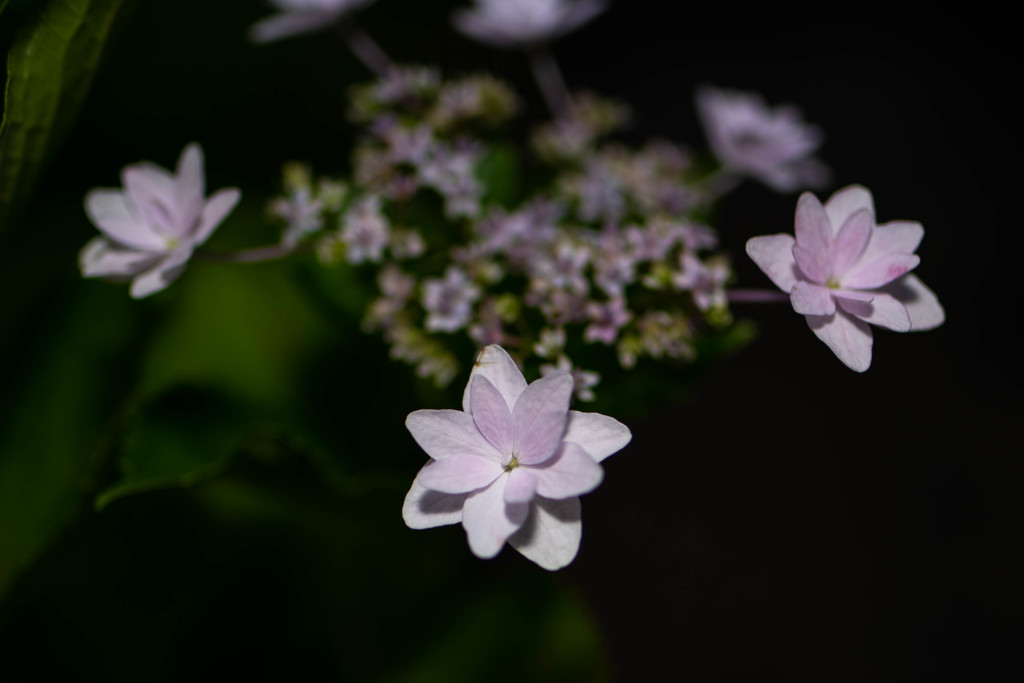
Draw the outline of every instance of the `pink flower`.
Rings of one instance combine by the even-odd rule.
[[[942,324],[945,316],[935,294],[910,272],[921,260],[914,254],[924,234],[923,227],[917,222],[897,221],[876,225],[872,194],[863,186],[853,185],[836,192],[824,205],[811,193],[803,193],[798,200],[795,221],[795,239],[787,234],[754,237],[747,242],[746,252],[780,289],[790,294],[794,310],[805,316],[813,332],[849,367],[859,372],[865,371],[871,363],[872,341],[870,323],[900,332],[932,329]]]
[[[490,345],[482,351],[474,367],[463,398],[463,410],[419,410],[410,414],[405,423],[411,434],[432,460],[419,471],[405,500],[402,516],[409,527],[419,529],[462,522],[472,552],[482,559],[496,556],[506,542],[545,569],[554,570],[570,564],[578,550],[582,531],[579,496],[596,488],[604,478],[600,461],[624,447],[632,437],[627,427],[608,416],[568,410],[575,382],[569,372],[554,372],[528,385],[512,358],[500,346]]]
[[[123,189],[93,189],[85,197],[85,212],[103,234],[87,243],[80,253],[82,276],[132,280],[130,295],[134,298],[142,298],[164,289],[181,273],[196,247],[205,242],[241,198],[238,188],[221,189],[206,199],[202,149],[197,143],[191,143],[182,151],[175,175],[149,162],[142,162],[125,167],[122,172]]]
[[[713,152],[727,170],[752,176],[781,193],[822,185],[829,175],[823,163],[812,157],[822,141],[822,135],[817,128],[802,121],[800,113],[791,106],[780,106],[772,109],[755,93],[725,90],[704,86],[697,93],[698,110]]]

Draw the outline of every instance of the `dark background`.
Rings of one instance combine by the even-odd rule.
[[[607,480],[585,503],[586,533],[578,560],[554,580],[587,606],[602,636],[608,674],[616,681],[1016,681],[1023,673],[1019,626],[1024,603],[1020,581],[1019,419],[1021,412],[1019,221],[1009,213],[1019,191],[1018,85],[1005,18],[924,11],[900,13],[890,6],[820,7],[820,16],[727,6],[619,0],[607,14],[554,47],[569,83],[631,102],[636,116],[628,141],[660,136],[704,147],[691,96],[700,83],[762,92],[770,103],[796,103],[827,135],[820,155],[834,170],[832,190],[857,181],[873,190],[879,220],[918,219],[926,228],[917,275],[936,292],[948,312],[945,326],[920,335],[876,331],[873,367],[861,376],[843,367],[787,306],[736,306],[735,315],[755,320],[762,332],[755,343],[711,371],[687,399],[630,422],[635,441],[607,463]],[[244,27],[266,13],[256,2],[138,2],[120,26],[78,126],[44,180],[31,219],[68,214],[89,187],[114,184],[121,165],[146,157],[169,166],[185,142],[200,139],[207,153],[208,188],[237,184],[252,198],[274,187],[282,160],[302,157],[322,171],[342,171],[352,134],[344,119],[344,85],[366,75],[329,34],[255,48],[245,44]],[[294,607],[294,590],[259,574],[226,598],[194,590],[212,605],[206,654],[189,651],[194,664],[316,678],[318,613]],[[492,51],[463,39],[446,25],[452,2],[381,0],[360,19],[397,62],[439,63],[452,74],[485,67],[514,82],[526,98],[526,121],[545,116],[520,55]],[[34,681],[44,660],[66,680],[93,680],[53,661],[82,628],[55,635],[40,605],[70,570],[55,568],[86,539],[117,536],[168,501],[157,492],[155,502],[126,505],[66,536],[6,625],[8,669]],[[791,231],[795,200],[748,181],[722,204],[719,226],[744,287],[772,286],[743,255],[742,244],[752,235]],[[507,548],[496,561],[459,564],[459,581],[472,585],[509,579],[530,582],[538,571]],[[53,259],[22,267],[73,273],[74,252],[94,233],[83,216],[68,219],[53,236]],[[217,575],[238,559],[182,542],[195,554],[186,566],[166,571]],[[92,608],[158,613],[140,589],[121,587]],[[458,528],[428,532],[395,531],[396,544],[437,534],[453,553],[467,554]],[[162,554],[146,545],[122,585],[144,584]],[[203,523],[153,514],[158,531],[182,535]],[[252,657],[265,638],[283,649],[275,660]],[[419,625],[379,623],[380,632],[431,627],[429,616]],[[510,658],[521,634],[507,633]],[[419,461],[402,462],[410,479]]]

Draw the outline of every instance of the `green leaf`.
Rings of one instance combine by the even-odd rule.
[[[130,381],[124,347],[134,329],[130,299],[97,289],[80,289],[69,295],[37,297],[39,314],[22,320],[4,319],[21,327],[17,343],[4,350],[8,354],[0,403],[0,569],[0,594],[15,576],[27,567],[50,543],[69,520],[82,509],[94,473],[103,458],[109,420]]]
[[[124,0],[49,0],[36,15],[20,28],[9,55],[3,119],[0,123],[0,234],[26,206],[36,179],[46,162],[55,152],[70,129],[84,100],[113,22]]]
[[[131,420],[126,432],[120,460],[123,479],[100,494],[96,500],[96,508],[101,509],[114,500],[125,495],[156,489],[190,485],[217,474],[227,462],[253,421],[252,414],[240,404],[214,392],[185,386],[167,392],[141,409]]]

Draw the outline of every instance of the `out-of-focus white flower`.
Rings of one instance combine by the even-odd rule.
[[[576,29],[606,9],[607,3],[603,0],[476,0],[476,6],[471,9],[461,9],[453,15],[453,22],[457,29],[474,40],[504,48],[525,47],[552,40]]]
[[[269,0],[280,12],[258,21],[250,29],[249,36],[253,42],[264,43],[295,35],[322,30],[334,25],[345,16],[375,1],[376,0]]]
[[[143,298],[164,289],[181,273],[196,247],[205,242],[241,198],[238,188],[221,189],[206,199],[202,149],[197,143],[191,143],[182,151],[175,174],[147,161],[125,167],[122,172],[123,189],[93,189],[85,197],[85,209],[90,219],[104,235],[87,243],[80,253],[80,267],[84,277],[102,277],[123,280],[131,279],[130,295],[134,298]]]
[[[828,180],[828,170],[821,162],[812,157],[822,142],[822,134],[817,127],[804,123],[798,110],[791,106],[768,107],[758,94],[726,90],[704,86],[697,91],[698,110],[713,152],[727,170],[752,176],[776,190],[786,192],[820,186]]]

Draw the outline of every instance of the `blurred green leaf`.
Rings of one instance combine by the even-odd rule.
[[[476,172],[477,176],[485,188],[485,193],[483,199],[484,205],[495,204],[508,208],[521,198],[522,188],[521,176],[522,164],[519,154],[515,147],[509,144],[492,144],[477,165]]]
[[[126,432],[121,452],[120,463],[123,479],[97,496],[96,507],[101,509],[114,500],[128,494],[168,487],[188,486],[218,473],[228,461],[235,448],[243,438],[254,417],[238,403],[216,393],[190,387],[179,387],[162,395],[142,408],[131,420]]]
[[[10,349],[0,402],[2,425],[0,432],[0,592],[51,542],[57,533],[82,506],[84,497],[92,485],[92,476],[105,451],[103,444],[108,422],[130,379],[121,365],[131,363],[122,350],[134,327],[128,297],[111,297],[99,289],[81,289],[70,295],[41,299],[40,314],[21,321],[18,343]]]
[[[20,28],[9,54],[3,119],[0,123],[0,234],[27,204],[36,178],[49,157],[53,154],[71,127],[85,98],[112,24],[124,0],[49,0],[32,20]]]

